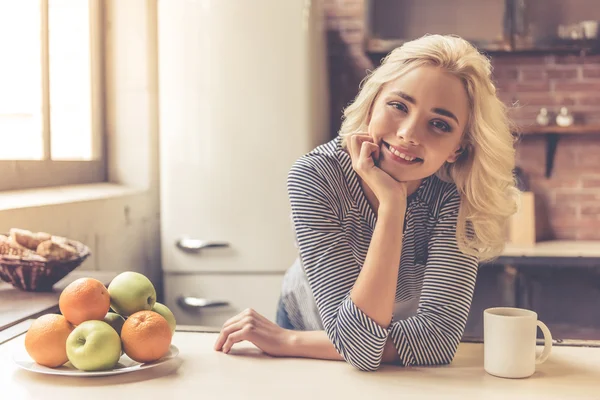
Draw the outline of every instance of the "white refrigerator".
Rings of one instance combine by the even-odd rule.
[[[274,320],[283,274],[297,256],[286,189],[287,172],[297,158],[329,139],[329,105],[323,15],[315,0],[158,0],[161,218],[161,247],[165,303],[175,313],[178,323],[219,327],[230,317],[250,307]]]

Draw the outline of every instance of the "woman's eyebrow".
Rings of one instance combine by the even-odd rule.
[[[416,101],[413,97],[409,95],[404,92],[400,91],[393,91],[392,94],[402,98],[414,105],[416,105]]]
[[[433,108],[431,111],[437,114],[445,116],[450,118],[456,121],[456,123],[460,125],[460,124],[457,118],[453,113],[448,110],[441,108]],[[415,98],[404,92],[397,90],[398,91],[393,91],[392,94],[402,98],[414,105],[418,104],[417,103],[415,99]]]
[[[455,120],[458,125],[460,125],[460,124],[456,116],[451,112],[445,109],[441,108],[435,108],[431,111],[440,115],[446,116],[450,118]]]

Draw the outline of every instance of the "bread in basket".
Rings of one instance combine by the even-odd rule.
[[[8,235],[0,235],[0,279],[9,283],[22,290],[39,292],[52,290],[52,286],[80,265],[91,254],[89,248],[80,242],[42,232],[35,233],[24,229],[12,228]]]

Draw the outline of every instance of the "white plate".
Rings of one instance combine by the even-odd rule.
[[[123,354],[118,363],[113,369],[104,371],[82,371],[77,369],[69,362],[58,368],[51,368],[39,365],[32,360],[27,354],[18,353],[13,355],[13,361],[21,368],[33,372],[45,374],[84,377],[103,376],[114,375],[138,371],[158,366],[177,356],[180,352],[175,345],[171,345],[168,353],[160,359],[151,363],[140,363],[130,359],[127,355]]]

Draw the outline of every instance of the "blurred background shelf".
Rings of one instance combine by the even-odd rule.
[[[478,48],[480,52],[490,57],[499,56],[508,56],[512,55],[519,56],[569,55],[585,57],[600,54],[600,40],[576,40],[566,44],[553,44],[525,47],[521,47],[511,48],[510,44],[498,43],[479,43],[475,40],[469,40],[472,44]],[[368,56],[376,65],[380,63],[382,59],[393,50],[410,40],[408,39],[383,39],[374,37],[367,39],[365,46],[365,52]]]
[[[600,134],[600,125],[596,124],[591,125],[573,125],[568,127],[552,126],[538,126],[534,125],[530,126],[525,126],[518,128],[518,134],[528,135],[543,134]]]
[[[588,125],[574,125],[566,127],[562,127],[553,125],[549,126],[542,126],[534,125],[519,127],[515,133],[517,136],[546,135],[546,168],[545,173],[546,179],[551,177],[554,164],[554,159],[559,139],[561,135],[579,135],[577,134],[591,135],[600,134],[600,124],[590,124]]]

